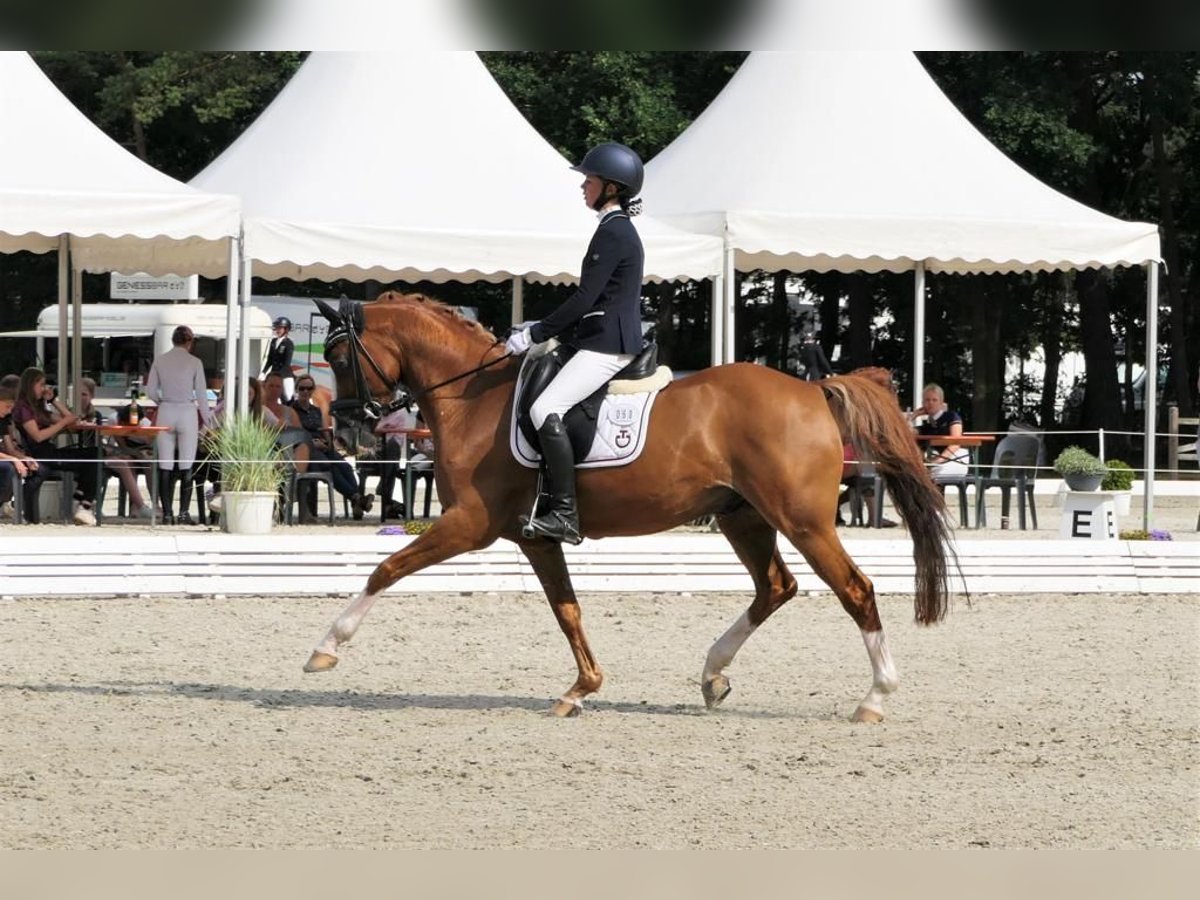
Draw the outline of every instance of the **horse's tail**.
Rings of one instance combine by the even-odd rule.
[[[947,555],[956,560],[944,514],[944,497],[927,473],[911,431],[900,410],[893,392],[866,377],[851,374],[824,379],[820,383],[845,443],[853,444],[860,460],[872,463],[883,477],[888,490],[911,535],[916,569],[914,606],[917,623],[931,624],[943,618],[948,608],[949,587]]]

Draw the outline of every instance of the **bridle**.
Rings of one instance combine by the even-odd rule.
[[[414,392],[400,381],[390,378],[366,347],[361,338],[365,326],[361,306],[344,298],[336,312],[327,304],[320,300],[314,301],[330,325],[324,344],[324,359],[330,363],[330,350],[345,342],[349,343],[348,356],[355,388],[355,396],[332,401],[330,411],[336,417],[376,421],[398,410],[409,408],[419,396],[427,395],[438,389],[489,368],[509,358],[512,354],[508,353],[426,388]],[[386,404],[374,399],[364,376],[363,359],[392,396],[392,400]],[[492,346],[503,343],[497,339]]]

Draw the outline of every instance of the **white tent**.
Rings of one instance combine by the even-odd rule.
[[[240,195],[245,211],[245,253],[256,275],[267,278],[381,280],[507,280],[513,278],[557,282],[574,281],[595,219],[581,201],[580,177],[520,114],[473,52],[406,52],[402,53],[314,53],[257,121],[223,154],[191,182],[197,187]],[[680,232],[642,216],[637,223],[646,247],[646,275],[651,279],[702,278],[719,275],[722,263],[719,238]]]
[[[68,256],[77,291],[80,272],[145,271],[154,274],[202,274],[215,277],[230,274],[236,292],[236,239],[240,230],[240,212],[237,198],[206,193],[171,178],[144,163],[109,138],[64,97],[25,52],[0,51],[0,118],[7,136],[0,144],[0,252],[31,251],[37,253],[59,250],[59,299],[63,311],[59,333],[65,336]],[[60,357],[60,378],[65,374],[65,359]],[[80,363],[76,347],[75,372]]]
[[[146,271],[156,275],[174,272],[219,277],[228,272],[228,242],[240,232],[238,199],[204,193],[167,176],[136,158],[93,125],[52,83],[25,52],[0,51],[0,115],[7,137],[0,144],[0,252],[56,250],[59,235],[70,235],[74,267],[87,271]]]
[[[906,271],[923,262],[928,271],[1003,272],[1140,264],[1160,257],[1156,225],[1121,221],[1080,204],[1035,179],[998,150],[961,115],[912,54],[887,52],[753,52],[727,86],[697,120],[647,166],[646,207],[678,224],[726,237],[738,269]]]
[[[910,52],[765,52],[752,53],[722,92],[693,124],[647,166],[646,208],[682,227],[723,237],[726,245],[725,290],[723,336],[714,336],[726,360],[733,357],[733,271],[759,268],[770,270],[915,271],[917,295],[914,352],[914,406],[923,383],[925,272],[1009,272],[1137,265],[1148,266],[1148,332],[1156,334],[1159,237],[1156,225],[1121,221],[1085,206],[1042,183],[1007,158],[962,116]],[[1153,397],[1147,399],[1147,468],[1153,469]],[[1147,371],[1157,371],[1155,341],[1149,340]]]

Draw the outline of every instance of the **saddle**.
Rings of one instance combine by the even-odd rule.
[[[658,382],[657,344],[652,342],[644,347],[633,360],[607,383],[569,410],[564,418],[564,424],[571,442],[577,464],[585,459],[591,449],[596,436],[599,414],[604,399],[615,381],[631,383],[623,393],[652,392],[664,386]],[[530,410],[534,402],[574,354],[576,349],[551,340],[546,351],[535,358],[531,355],[522,370],[517,388],[516,416],[518,429],[531,447],[541,453],[540,442],[530,416]],[[643,385],[636,384],[644,379],[647,383]]]

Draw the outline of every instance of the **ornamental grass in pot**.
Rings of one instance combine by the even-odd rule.
[[[279,433],[278,429],[252,417],[240,415],[225,422],[206,439],[210,453],[219,460],[223,494],[222,529],[231,533],[268,534],[273,527],[275,505],[279,487],[285,475],[287,462],[276,442]]]

